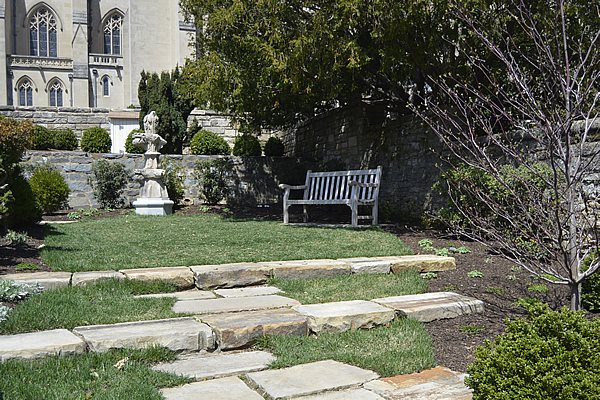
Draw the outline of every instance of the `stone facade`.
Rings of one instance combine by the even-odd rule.
[[[132,173],[136,169],[141,169],[144,163],[143,156],[136,154],[93,154],[82,152],[29,151],[26,155],[22,164],[26,167],[42,164],[51,166],[60,171],[72,191],[68,200],[70,206],[74,208],[97,207],[98,203],[93,195],[93,190],[90,183],[93,177],[92,170],[92,162],[102,159],[122,163],[130,173],[131,177],[124,193],[125,204],[129,206],[139,195],[141,181]],[[240,205],[255,206],[259,204],[270,204],[279,202],[281,191],[277,185],[281,183],[297,183],[302,181],[308,166],[296,159],[290,158],[248,157],[229,157],[232,163],[233,171],[228,182],[231,189],[229,201]],[[199,198],[199,184],[194,174],[194,164],[200,160],[214,159],[220,156],[164,155],[160,160],[168,160],[180,163],[184,171],[185,196],[197,203]]]

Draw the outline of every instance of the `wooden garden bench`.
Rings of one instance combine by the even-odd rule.
[[[375,169],[326,172],[317,172],[307,171],[305,185],[293,186],[280,183],[279,187],[284,190],[283,203],[283,224],[289,223],[289,215],[288,208],[292,205],[303,205],[303,222],[308,222],[307,205],[346,205],[350,207],[352,214],[352,227],[358,226],[358,221],[364,219],[372,219],[372,225],[378,225],[378,198],[381,179],[382,167],[380,166]],[[358,215],[358,206],[372,206],[372,215]],[[303,199],[289,200],[291,190],[303,190]]]

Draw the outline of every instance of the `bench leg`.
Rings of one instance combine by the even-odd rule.
[[[288,224],[289,222],[289,205],[287,205],[284,201],[283,208],[283,222],[284,224]]]
[[[308,213],[307,206],[303,206],[303,222],[306,223],[308,222]]]
[[[351,205],[352,217],[352,227],[357,227],[358,225],[358,206],[357,204],[353,204]]]
[[[378,206],[376,202],[373,206],[372,213],[372,225],[376,226],[377,224],[378,226]]]

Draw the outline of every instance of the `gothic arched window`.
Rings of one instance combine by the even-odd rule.
[[[57,57],[57,22],[55,17],[46,7],[41,7],[30,17],[30,55],[42,57]]]
[[[104,24],[104,54],[119,55],[121,54],[121,36],[123,19],[120,14],[114,14],[108,18],[107,18]]]
[[[49,105],[52,107],[63,107],[63,88],[60,82],[56,80],[52,84],[49,88]]]
[[[102,88],[103,92],[103,96],[107,97],[110,96],[110,81],[109,77],[105,75],[101,80]]]
[[[21,81],[18,87],[19,99],[19,106],[33,106],[33,85],[29,79],[25,79]]]

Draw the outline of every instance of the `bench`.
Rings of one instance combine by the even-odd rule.
[[[305,184],[297,186],[282,184],[278,186],[284,190],[283,203],[283,224],[289,224],[289,215],[288,208],[292,205],[303,205],[303,222],[308,222],[307,205],[346,205],[350,207],[352,214],[352,226],[357,227],[359,220],[372,219],[372,225],[378,225],[378,200],[382,169],[380,165],[375,169],[326,172],[307,172]],[[372,206],[372,215],[358,215],[358,206]],[[291,190],[303,190],[303,199],[289,200]]]

